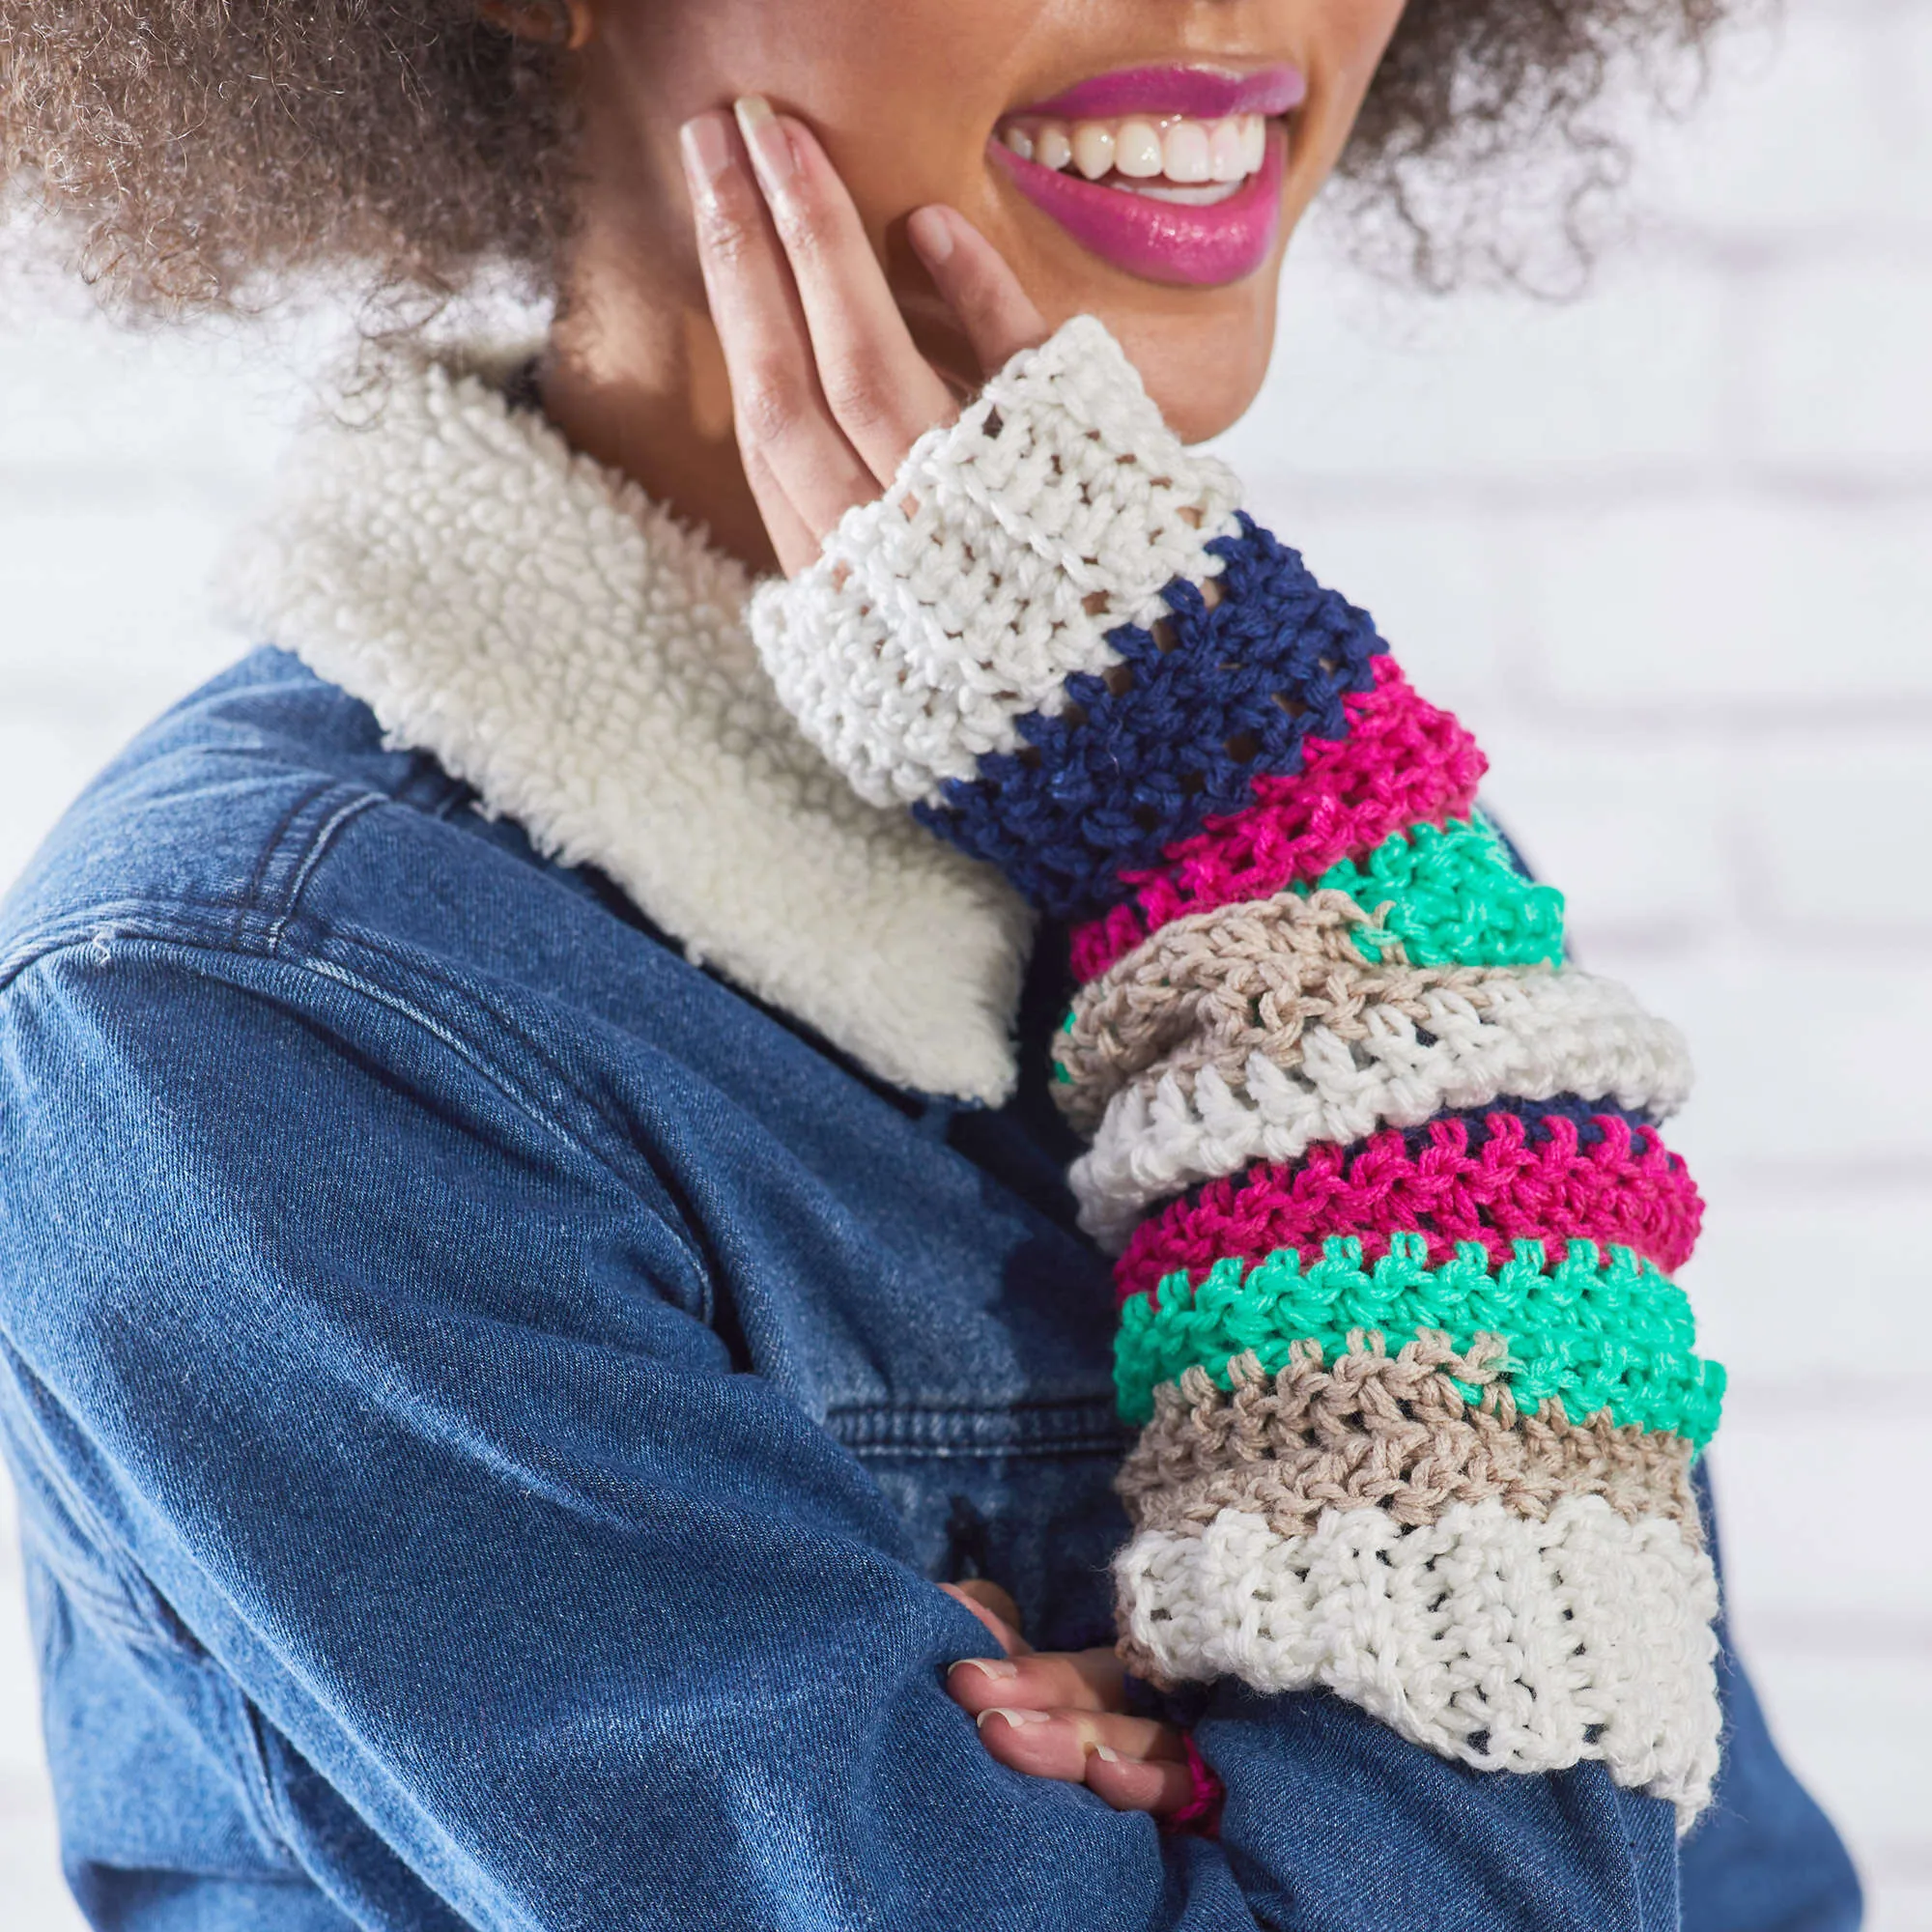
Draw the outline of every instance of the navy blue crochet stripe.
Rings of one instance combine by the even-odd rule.
[[[1626,1108],[1606,1097],[1596,1099],[1566,1094],[1539,1100],[1500,1095],[1481,1107],[1443,1109],[1426,1122],[1401,1130],[1407,1150],[1417,1151],[1429,1143],[1429,1127],[1436,1122],[1461,1121],[1467,1124],[1469,1151],[1478,1152],[1490,1136],[1488,1121],[1496,1115],[1509,1114],[1526,1122],[1531,1143],[1548,1138],[1548,1128],[1544,1124],[1555,1117],[1575,1123],[1581,1146],[1596,1145],[1605,1135],[1598,1117],[1607,1116],[1621,1121],[1633,1129],[1655,1124],[1655,1115],[1645,1110]]]
[[[925,824],[965,850],[998,866],[1031,902],[1056,919],[1090,920],[1121,896],[1120,873],[1154,865],[1169,845],[1197,832],[1208,818],[1246,809],[1256,777],[1297,773],[1306,738],[1341,739],[1350,728],[1342,697],[1372,686],[1372,659],[1386,649],[1366,613],[1319,584],[1295,553],[1241,514],[1240,531],[1207,546],[1224,560],[1223,601],[1209,611],[1196,583],[1179,578],[1163,592],[1178,643],[1164,652],[1148,629],[1122,625],[1107,635],[1123,663],[1103,674],[1075,673],[1065,682],[1072,707],[1057,719],[1031,712],[1016,726],[1030,750],[982,757],[974,780],[948,781],[941,806],[914,808]]]
[[[1376,1132],[1400,1131],[1406,1151],[1412,1156],[1422,1154],[1432,1143],[1429,1129],[1438,1122],[1462,1122],[1465,1124],[1467,1152],[1477,1155],[1492,1136],[1491,1120],[1504,1113],[1524,1120],[1531,1145],[1549,1139],[1551,1120],[1560,1118],[1576,1124],[1579,1146],[1590,1147],[1602,1142],[1605,1131],[1600,1117],[1607,1116],[1621,1121],[1634,1131],[1656,1122],[1648,1112],[1626,1108],[1607,1098],[1593,1100],[1566,1093],[1541,1101],[1503,1095],[1479,1108],[1443,1109],[1427,1122],[1399,1129],[1379,1128]],[[1174,1199],[1194,1206],[1208,1188],[1225,1187],[1229,1179],[1222,1178],[1198,1183]],[[1347,1162],[1350,1163],[1365,1151],[1367,1139],[1348,1143]],[[1236,1185],[1255,1169],[1250,1168],[1234,1178]],[[1681,1166],[1681,1158],[1673,1154],[1671,1159]],[[1163,1213],[1174,1204],[1163,1204]]]

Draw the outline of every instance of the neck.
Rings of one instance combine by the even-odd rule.
[[[626,476],[683,522],[702,526],[715,545],[759,574],[777,570],[776,557],[738,453],[725,362],[699,286],[639,273],[635,265],[667,258],[630,233],[615,237],[592,231],[580,236],[571,264],[568,299],[561,305],[538,376],[544,412],[574,448]]]

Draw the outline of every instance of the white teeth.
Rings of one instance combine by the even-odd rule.
[[[1151,122],[1136,119],[1122,122],[1115,138],[1114,165],[1122,174],[1132,179],[1153,179],[1163,172],[1163,145],[1160,132]]]
[[[1114,164],[1115,135],[1111,125],[1094,122],[1083,122],[1075,127],[1072,136],[1072,159],[1079,171],[1090,180],[1096,180],[1111,170]]]
[[[1128,185],[1165,199],[1195,201],[1202,196],[1173,194],[1155,182],[1189,190],[1238,184],[1263,169],[1266,154],[1266,120],[1256,113],[1207,121],[1179,117],[1131,117],[1117,121],[1090,120],[1069,125],[1053,121],[1015,120],[1002,124],[998,139],[1016,156],[1056,171],[1076,170],[1090,182],[1116,174],[1116,185]],[[1207,200],[1226,198],[1212,193]]]
[[[1187,185],[1147,182],[1136,184],[1119,181],[1111,185],[1119,191],[1179,205],[1195,206],[1209,206],[1228,199],[1240,190],[1238,183]]]
[[[1208,130],[1198,123],[1181,120],[1167,129],[1162,145],[1164,163],[1162,171],[1170,182],[1187,185],[1207,183],[1210,178],[1210,155]]]
[[[1239,120],[1230,118],[1214,123],[1209,134],[1210,177],[1216,183],[1238,181],[1247,171],[1244,143]]]

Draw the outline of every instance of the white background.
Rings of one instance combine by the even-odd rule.
[[[1424,691],[1461,710],[1492,754],[1492,797],[1535,862],[1569,892],[1575,935],[1590,964],[1624,976],[1690,1032],[1703,1079],[1674,1136],[1712,1204],[1704,1249],[1684,1276],[1734,1387],[1716,1454],[1737,1627],[1783,1742],[1855,1844],[1883,1932],[1932,1932],[1932,1516],[1917,1478],[1932,1462],[1932,11],[1907,0],[1794,0],[1784,31],[1740,41],[1690,128],[1655,132],[1629,201],[1634,225],[1581,301],[1558,309],[1514,295],[1430,299],[1378,286],[1332,260],[1317,234],[1292,260],[1276,370],[1261,405],[1229,441],[1264,517],[1379,621]],[[227,531],[256,504],[304,393],[293,350],[115,333],[41,298],[0,313],[0,881],[12,875],[65,802],[123,737],[237,650],[203,615],[203,582]],[[0,1540],[0,1916],[11,1932],[68,1932],[78,1922],[59,1889],[12,1536]]]

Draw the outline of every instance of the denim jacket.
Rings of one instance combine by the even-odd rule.
[[[1834,1834],[1778,1760],[1736,1660],[1720,1657],[1727,1746],[1714,1804],[1681,1843],[1670,1804],[1618,1788],[1596,1762],[1536,1777],[1482,1773],[1427,1752],[1326,1692],[1263,1695],[1229,1680],[1176,1705],[1228,1787],[1219,1839],[1162,1835],[1149,1820],[996,1765],[942,1684],[984,1634],[934,1580],[987,1575],[1012,1590],[1037,1644],[1076,1648],[1110,1636],[1108,1558],[1122,1539],[1106,1265],[1074,1226],[1066,1131],[1044,1097],[1047,1046],[1067,988],[1065,936],[1043,929],[1018,1004],[1018,1079],[1001,1106],[939,1097],[879,1074],[862,1010],[816,1019],[761,997],[754,966],[725,972],[641,908],[650,895],[551,827],[542,838],[373,708],[269,648],[157,723],[72,809],[0,915],[0,1420],[17,1486],[68,1874],[99,1927],[936,1927],[1845,1928],[1858,1922],[1858,1889]]]

